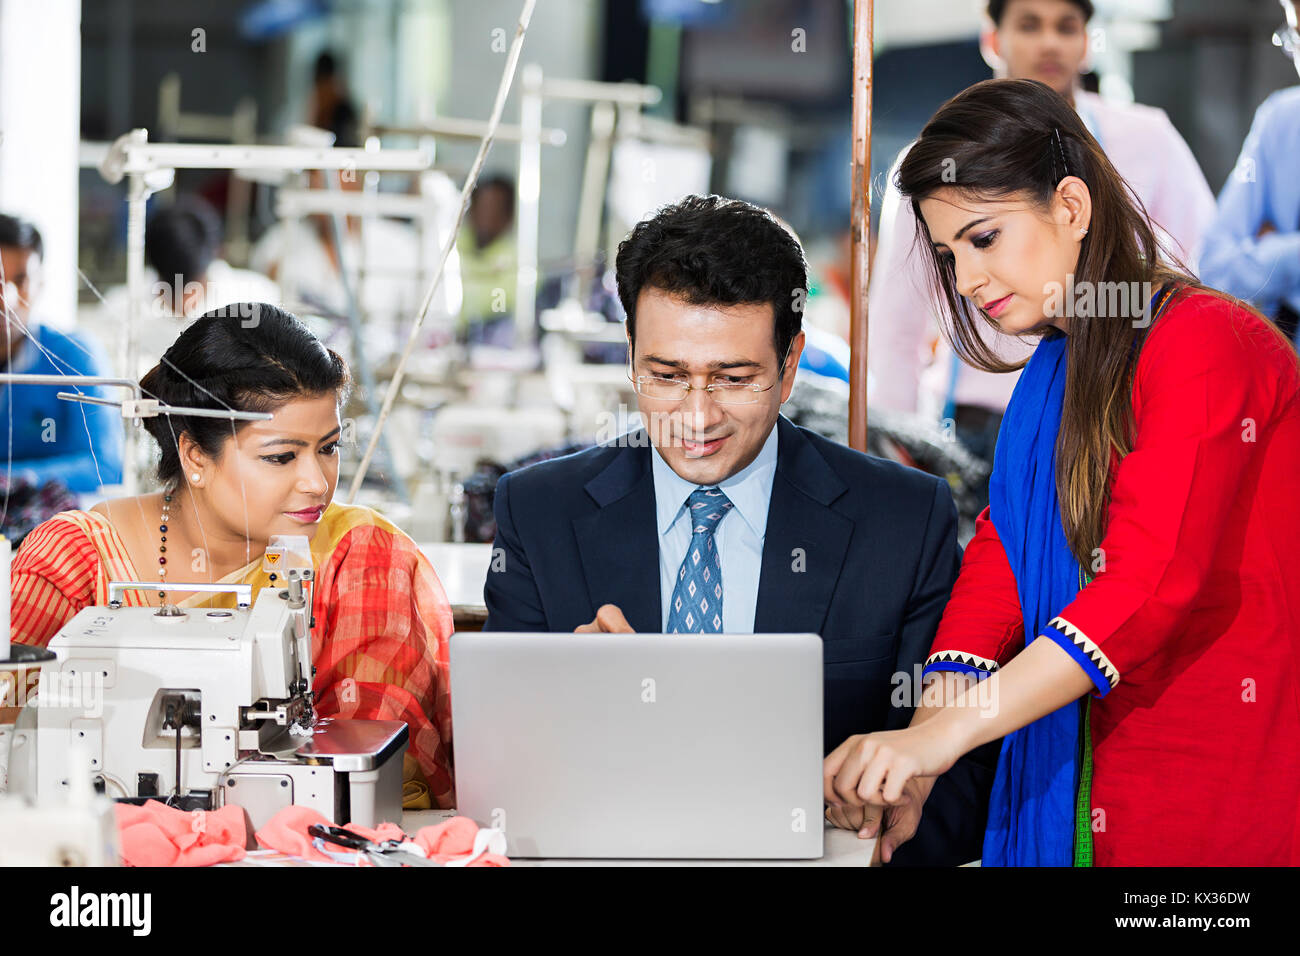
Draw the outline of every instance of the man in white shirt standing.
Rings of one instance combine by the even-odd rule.
[[[1078,80],[1088,53],[1088,23],[1093,13],[1092,0],[989,0],[989,25],[981,36],[981,49],[998,76],[1043,81],[1069,100],[1162,231],[1171,252],[1193,268],[1190,257],[1215,215],[1215,199],[1190,149],[1162,110],[1148,106],[1116,104],[1081,89]],[[902,154],[891,169],[883,200],[879,236],[869,293],[871,402],[877,407],[916,413],[956,429],[957,436],[973,453],[991,461],[999,424],[1019,374],[993,374],[961,364],[938,332],[938,301],[929,288],[925,261],[915,248],[916,220],[910,204],[902,203],[893,182]],[[987,339],[1006,359],[1028,359],[1035,340],[1018,340],[989,328]]]
[[[138,378],[154,366],[179,335],[195,318],[216,309],[239,304],[263,302],[280,305],[280,287],[261,273],[233,267],[220,257],[223,240],[222,216],[198,195],[182,194],[152,215],[146,226],[145,241],[146,267],[139,312],[132,318],[137,344],[138,367],[129,374]],[[107,290],[98,309],[88,309],[82,324],[108,339],[124,336],[131,303],[129,286],[118,286]]]

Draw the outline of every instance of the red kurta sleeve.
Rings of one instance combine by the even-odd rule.
[[[1102,569],[1044,631],[1079,662],[1104,696],[1131,669],[1147,661],[1166,642],[1175,638],[1197,599],[1213,582],[1209,570],[1225,535],[1226,518],[1237,495],[1250,494],[1279,421],[1300,414],[1300,378],[1293,349],[1261,318],[1216,296],[1194,293],[1171,307],[1152,330],[1139,358],[1134,391],[1134,449],[1120,461],[1114,473],[1107,529],[1099,556]]]
[[[450,808],[454,799],[451,754],[451,723],[448,658],[452,611],[432,566],[410,539],[398,532],[366,524],[348,531],[334,549],[316,585],[315,689],[319,712],[324,716],[400,720],[408,724],[411,750],[437,807]]]
[[[16,643],[45,647],[56,632],[82,609],[93,603],[99,556],[90,538],[72,522],[55,517],[39,525],[26,537],[11,566],[11,640]]]
[[[1015,579],[987,507],[976,521],[976,533],[966,549],[959,573],[922,674],[945,670],[987,675],[1006,663],[1024,646],[1024,624]]]

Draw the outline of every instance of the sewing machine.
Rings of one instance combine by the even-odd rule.
[[[49,641],[56,658],[41,665],[38,697],[22,710],[16,724],[9,769],[9,790],[33,797],[37,806],[64,803],[75,786],[63,755],[75,746],[85,753],[84,773],[108,796],[138,802],[154,796],[182,809],[215,809],[228,803],[244,807],[256,829],[289,803],[309,806],[336,823],[354,822],[367,826],[401,819],[402,767],[409,732],[402,721],[318,718],[314,712],[312,695],[310,561],[305,567],[280,567],[286,588],[264,587],[253,604],[249,585],[112,582],[107,606],[85,607]],[[235,609],[127,607],[121,598],[127,589],[159,590],[235,593]],[[284,555],[268,548],[267,561],[276,564]]]
[[[95,794],[89,776],[74,779],[76,785],[60,803],[34,806],[28,798],[0,792],[0,866],[100,867],[117,865],[119,861],[119,833],[112,802],[103,795]],[[72,747],[64,755],[68,764],[82,763],[87,759],[83,748]],[[8,742],[0,739],[0,749]]]

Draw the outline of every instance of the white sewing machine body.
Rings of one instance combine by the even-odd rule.
[[[118,828],[110,800],[100,797],[91,805],[79,806],[32,807],[22,798],[0,794],[0,867],[23,866],[73,867],[78,866],[101,867],[119,865]]]
[[[134,584],[114,585],[109,605],[84,608],[49,641],[57,659],[42,665],[38,698],[18,719],[9,773],[11,790],[33,795],[38,805],[64,802],[73,785],[64,755],[75,745],[85,753],[87,775],[113,797],[166,799],[184,809],[215,809],[230,803],[244,807],[256,829],[287,804],[307,805],[335,823],[354,822],[369,826],[401,819],[402,761],[408,743],[408,727],[401,721],[315,718],[311,692],[310,599],[304,600],[301,578],[311,578],[311,571],[290,573],[290,589],[264,588],[250,608],[248,586],[236,588],[241,606],[233,610],[193,608],[162,615],[153,607],[121,607],[120,592]],[[194,585],[171,584],[169,590],[192,590]]]

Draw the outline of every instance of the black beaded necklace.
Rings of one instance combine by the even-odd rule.
[[[164,493],[158,530],[160,535],[159,542],[158,574],[160,579],[160,584],[166,584],[167,567],[166,546],[173,496],[171,493]],[[167,593],[164,589],[158,593],[162,606],[167,606]],[[278,579],[276,573],[272,572],[269,576],[269,581],[273,583]]]
[[[158,574],[160,579],[160,584],[166,584],[167,564],[166,554],[167,550],[166,544],[172,497],[172,493],[164,493],[159,528],[160,537],[159,542]],[[159,593],[160,600],[163,606],[167,605],[166,591],[162,589]]]

